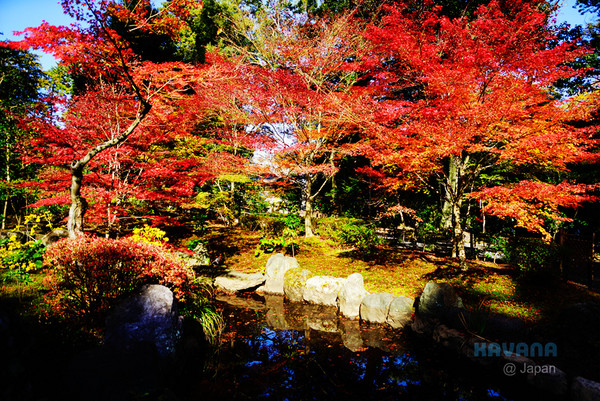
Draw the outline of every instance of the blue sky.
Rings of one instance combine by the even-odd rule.
[[[58,0],[0,0],[0,40],[14,40],[13,31],[21,31],[27,27],[40,25],[44,21],[54,25],[68,25],[73,22],[68,16],[64,15]],[[558,21],[566,21],[573,25],[586,23],[595,21],[593,16],[581,16],[573,6],[576,0],[564,0],[559,13],[557,17]],[[53,58],[48,55],[44,55],[40,53],[42,66],[46,69],[50,68],[54,63]]]

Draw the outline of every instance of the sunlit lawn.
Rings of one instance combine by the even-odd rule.
[[[366,289],[371,292],[388,292],[397,296],[418,297],[428,281],[448,282],[458,290],[467,308],[474,310],[498,313],[522,319],[528,322],[536,322],[552,317],[567,305],[592,300],[600,301],[600,296],[585,289],[559,280],[549,281],[524,280],[518,270],[510,266],[478,261],[469,261],[469,269],[464,275],[459,271],[457,263],[451,258],[436,256],[430,253],[386,247],[380,247],[369,255],[359,254],[356,250],[342,247],[330,240],[324,240],[317,237],[308,239],[298,238],[300,249],[295,256],[302,267],[317,275],[344,277],[356,272],[361,273],[364,279]],[[260,233],[235,229],[217,229],[209,235],[212,247],[220,248],[225,257],[226,266],[231,269],[247,272],[264,271],[268,258],[272,255],[263,253],[255,257],[255,250],[260,238]]]

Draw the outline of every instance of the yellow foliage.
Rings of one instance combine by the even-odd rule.
[[[29,241],[25,243],[21,243],[17,238],[17,236],[12,236],[5,246],[0,247],[0,258],[3,262],[1,267],[24,272],[29,272],[35,270],[38,266],[31,260],[24,260],[24,259],[15,257],[18,253],[34,246],[34,241]]]
[[[135,228],[132,235],[128,238],[136,242],[143,242],[159,246],[163,246],[167,242],[169,241],[169,238],[165,236],[166,232],[155,227],[151,227],[145,224],[143,228]]]
[[[8,241],[3,241],[0,247],[0,261],[2,261],[2,267],[20,272],[20,274],[26,273],[42,267],[43,247],[39,241],[34,240],[36,234],[40,233],[42,226],[50,230],[53,229],[52,220],[52,214],[48,211],[42,212],[35,212],[25,216],[22,223],[16,226],[14,230],[27,230],[27,235],[31,239],[23,244],[16,235],[9,238]]]
[[[17,225],[14,230],[18,230],[27,229],[29,236],[33,238],[39,231],[39,230],[44,224],[47,229],[51,230],[54,228],[52,222],[52,214],[48,210],[43,212],[36,212],[26,215],[22,224]]]

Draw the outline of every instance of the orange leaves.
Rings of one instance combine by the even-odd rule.
[[[564,182],[556,185],[535,181],[524,180],[509,187],[497,187],[487,188],[471,194],[473,198],[485,201],[484,212],[505,218],[510,217],[516,219],[516,225],[531,231],[539,232],[549,241],[550,235],[544,226],[549,222],[572,221],[560,213],[560,208],[571,207],[577,207],[581,202],[594,200],[597,198],[585,193],[595,187]]]
[[[459,154],[484,156],[485,161],[543,165],[564,170],[566,164],[583,159],[590,144],[583,132],[566,123],[583,114],[584,103],[573,107],[553,99],[548,90],[548,85],[558,79],[571,76],[574,72],[564,67],[565,63],[582,54],[582,50],[570,51],[567,44],[551,48],[547,40],[551,38],[546,27],[547,15],[524,3],[522,8],[511,9],[510,15],[493,2],[488,6],[481,6],[475,20],[457,19],[453,20],[430,13],[422,18],[391,7],[380,28],[371,28],[368,34],[375,47],[374,57],[385,57],[389,60],[380,66],[379,77],[385,77],[383,96],[388,98],[392,87],[407,100],[393,113],[380,115],[385,125],[397,127],[376,135],[374,144],[403,154],[395,157],[402,170],[419,172],[436,171],[432,168],[436,163],[441,167],[448,156]],[[383,152],[381,163],[390,163],[388,153]],[[384,102],[394,105],[393,98]]]
[[[598,159],[590,150],[598,144],[586,130],[571,123],[587,119],[597,103],[591,95],[559,101],[551,94],[551,85],[559,79],[572,77],[575,73],[566,64],[587,52],[568,43],[558,44],[547,22],[549,17],[537,7],[539,2],[523,0],[517,5],[493,2],[480,7],[474,19],[461,18],[453,19],[438,15],[436,10],[413,15],[409,7],[388,7],[382,24],[366,31],[375,49],[367,65],[373,72],[373,84],[380,92],[379,126],[373,131],[368,144],[372,165],[380,169],[380,183],[392,191],[414,187],[425,187],[440,194],[444,201],[451,199],[458,208],[469,192],[486,185],[485,177],[529,178],[539,173],[546,178],[557,171],[565,171],[574,163]],[[519,226],[548,234],[545,225],[548,220],[565,220],[558,212],[559,208],[576,205],[585,200],[585,187],[563,184],[556,186],[535,181],[523,181],[511,187],[496,187],[476,192],[472,196],[489,201],[486,212],[515,218]],[[522,166],[532,166],[525,177]]]
[[[362,66],[360,60],[367,52],[368,44],[361,34],[361,27],[350,13],[339,17],[310,20],[299,16],[291,18],[278,14],[263,18],[252,36],[247,38],[253,45],[253,50],[239,49],[245,61],[256,64],[245,66],[243,79],[251,91],[233,92],[236,98],[247,101],[252,126],[260,127],[270,141],[270,148],[265,150],[270,154],[269,166],[281,175],[294,179],[299,177],[311,181],[320,175],[326,180],[338,171],[334,164],[341,155],[352,152],[353,144],[347,139],[357,132],[363,132],[373,115],[372,101],[368,92],[354,89]]]

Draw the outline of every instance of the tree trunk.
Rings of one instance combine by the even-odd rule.
[[[141,110],[138,111],[136,117],[125,131],[120,135],[110,140],[96,146],[90,150],[81,159],[72,161],[70,166],[72,179],[70,191],[71,203],[67,226],[70,239],[74,238],[83,234],[83,219],[88,206],[87,202],[81,195],[81,187],[83,179],[83,172],[86,165],[99,153],[111,147],[118,145],[126,140],[145,117],[151,109],[151,105],[147,101],[141,100]]]
[[[452,205],[452,230],[453,234],[452,239],[452,257],[458,258],[461,270],[466,270],[466,262],[465,243],[463,230],[461,222],[461,210],[462,202],[459,200]]]
[[[6,156],[5,154],[6,169],[5,174],[6,184],[10,183],[11,179],[10,170],[10,155],[9,134],[7,129],[6,135],[7,133],[6,142]],[[8,205],[9,201],[8,188],[6,188],[6,198],[4,202],[3,212],[2,219],[2,224],[1,228],[4,230],[6,227],[6,215],[8,211]]]
[[[70,191],[71,203],[67,225],[68,229],[69,238],[75,238],[83,234],[83,220],[87,207],[87,202],[81,195],[81,188],[83,177],[83,166],[77,161],[71,162],[71,175],[72,179]]]
[[[454,199],[458,193],[459,183],[460,158],[456,156],[452,156],[449,158],[447,182],[444,190],[444,194],[441,217],[440,228],[445,231],[450,231],[453,227],[453,221],[454,217],[453,212],[453,207]]]
[[[237,219],[239,222],[239,218],[240,214],[236,208],[235,197],[235,193],[236,189],[235,182],[231,181],[230,184],[230,207],[232,211],[233,220],[230,225],[235,225]]]
[[[335,215],[341,215],[341,206],[339,203],[339,199],[337,189],[336,174],[333,174],[330,179],[331,181],[331,201],[333,210]],[[330,154],[329,161],[333,171],[335,167],[334,158],[336,152],[331,152]]]
[[[443,227],[447,229],[451,229],[452,237],[452,257],[458,258],[461,270],[466,270],[466,261],[465,244],[461,219],[461,212],[463,193],[462,185],[461,181],[464,161],[458,156],[451,156],[449,160],[449,165],[448,174],[446,182],[445,194],[442,218]],[[449,216],[444,216],[444,210],[449,211]]]
[[[312,211],[313,213],[312,204],[313,199],[312,194],[312,178],[307,176],[306,186],[304,191],[305,195],[305,236],[306,238],[314,236],[312,229]]]

